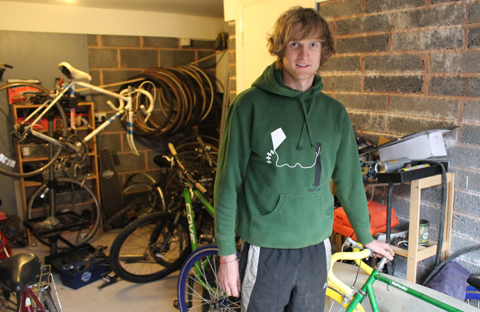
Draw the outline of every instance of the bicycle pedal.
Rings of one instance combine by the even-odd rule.
[[[175,308],[179,310],[180,308],[179,309],[179,304],[178,300],[174,300],[174,305],[173,303],[174,308]]]

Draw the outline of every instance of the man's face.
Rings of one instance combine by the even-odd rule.
[[[303,34],[302,30],[303,26],[302,24],[297,24],[294,28],[294,35],[291,41],[288,42],[283,56],[283,77],[285,85],[295,90],[304,91],[308,90],[312,85],[314,76],[320,65],[321,49],[321,42],[320,38],[309,38],[300,40]]]

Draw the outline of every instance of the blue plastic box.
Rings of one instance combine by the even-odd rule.
[[[110,265],[101,263],[96,265],[92,266],[88,269],[84,270],[74,273],[73,269],[69,270],[66,270],[62,268],[60,270],[61,278],[63,285],[75,289],[77,289],[89,284],[100,279],[102,274],[106,273],[111,271]]]

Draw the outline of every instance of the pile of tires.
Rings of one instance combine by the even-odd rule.
[[[196,66],[190,65],[180,65],[175,67],[155,68],[150,68],[144,71],[143,73],[130,78],[129,80],[136,80],[143,77],[143,80],[121,86],[122,90],[130,86],[137,88],[142,84],[142,88],[150,92],[155,97],[154,111],[148,118],[142,111],[137,103],[142,103],[141,98],[135,99],[133,103],[135,112],[134,130],[134,134],[142,137],[154,139],[171,135],[182,132],[199,123],[204,120],[211,111],[215,101],[216,87],[214,81],[215,78],[211,77],[205,72]],[[152,82],[148,84],[144,84],[146,81]]]

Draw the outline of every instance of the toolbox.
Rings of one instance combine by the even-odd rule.
[[[101,247],[96,248],[87,243],[70,250],[50,255],[45,257],[45,263],[51,265],[53,270],[60,274],[63,285],[75,289],[82,287],[100,279],[102,275],[111,271],[108,259],[103,253]]]
[[[99,263],[95,263],[88,268],[77,272],[75,272],[73,268],[71,269],[67,269],[61,268],[60,271],[61,278],[63,285],[75,289],[77,289],[89,284],[100,279],[101,279],[102,275],[111,271],[109,263]]]
[[[368,203],[368,207],[370,219],[370,233],[373,235],[377,233],[386,231],[387,207],[388,206],[372,201]],[[334,216],[333,231],[342,235],[346,237],[350,237],[355,240],[357,240],[356,236],[343,208],[339,207],[340,208],[335,209]],[[399,220],[396,214],[394,209],[392,207],[391,228],[399,224]]]

